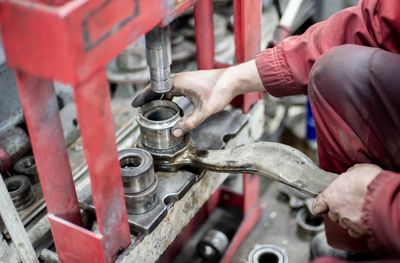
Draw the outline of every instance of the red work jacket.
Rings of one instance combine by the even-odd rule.
[[[344,10],[332,16],[325,21],[314,25],[307,30],[303,35],[290,37],[286,39],[277,47],[263,51],[257,55],[256,60],[257,67],[266,90],[271,94],[278,97],[290,95],[307,94],[307,85],[311,68],[317,59],[326,51],[333,47],[345,44],[355,44],[380,48],[390,52],[400,54],[400,0],[361,0],[358,5]],[[400,259],[400,174],[384,171],[369,185],[364,207],[364,225],[370,234],[368,244],[370,250],[383,250]],[[334,238],[330,240],[328,232],[328,238],[335,247]],[[352,244],[348,243],[348,248],[352,249]],[[331,172],[340,172],[340,168]],[[354,239],[350,239],[354,244]]]

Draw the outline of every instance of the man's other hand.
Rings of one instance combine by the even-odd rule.
[[[334,222],[338,222],[342,228],[347,229],[350,236],[357,238],[366,234],[366,230],[363,228],[362,221],[362,211],[366,194],[367,194],[367,187],[371,182],[382,170],[380,167],[372,164],[356,164],[336,179],[320,194],[316,198],[313,203],[312,210],[313,214],[320,214],[327,213],[330,220]]]

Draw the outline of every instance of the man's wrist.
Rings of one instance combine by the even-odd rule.
[[[232,85],[234,85],[234,91],[236,96],[244,94],[250,92],[261,92],[265,91],[264,87],[260,78],[255,61],[256,60],[253,60],[234,66],[228,69],[231,80]]]

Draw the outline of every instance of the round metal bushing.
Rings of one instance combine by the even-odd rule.
[[[216,261],[220,260],[223,256],[229,244],[229,241],[227,237],[223,232],[216,230],[212,229],[207,232],[200,241],[197,246],[197,251],[200,256],[204,259],[210,261]]]
[[[156,178],[154,183],[151,186],[151,187],[142,192],[135,194],[125,194],[125,198],[127,207],[127,210],[129,214],[142,214],[151,211],[159,203],[158,192],[158,179]]]
[[[34,158],[32,155],[28,155],[18,160],[14,165],[14,171],[18,174],[27,175],[30,179],[33,185],[34,184],[39,182],[37,170]]]
[[[185,143],[185,136],[178,138],[172,135],[172,129],[181,118],[181,109],[174,102],[166,100],[157,100],[146,104],[141,107],[137,120],[140,127],[140,144],[152,153],[154,152],[175,151],[182,148]]]
[[[33,203],[35,199],[35,195],[29,178],[23,175],[15,175],[17,176],[12,176],[5,179],[4,181],[8,191],[15,206],[18,211],[22,210],[28,207]]]
[[[266,244],[268,245],[256,245],[250,252],[248,258],[248,262],[251,263],[287,263],[288,261],[288,257],[284,250],[278,246],[272,245]]]
[[[311,237],[313,236],[324,229],[324,224],[323,217],[320,215],[313,215],[309,210],[307,207],[304,207],[297,211],[296,216],[296,220],[298,227],[298,233],[303,237]]]
[[[153,159],[150,153],[142,149],[138,148],[131,148],[119,151],[119,161],[121,169],[124,191],[126,194],[139,193],[144,191],[151,187],[155,183],[155,178],[153,164]]]
[[[127,208],[128,212],[132,214],[141,214],[151,210],[158,204],[158,181],[154,173],[153,163],[153,159],[150,153],[142,149],[137,148],[123,149],[119,153],[119,159]]]

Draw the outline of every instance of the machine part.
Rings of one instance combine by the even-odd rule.
[[[0,67],[0,122],[0,134],[13,127],[18,124],[23,122],[23,113],[16,85],[14,73],[4,62],[6,61],[2,61]]]
[[[305,200],[306,200],[308,196],[301,192],[291,187],[282,184],[282,185],[279,186],[279,193],[287,197],[288,199],[289,206],[293,209],[298,209],[304,206],[305,204]]]
[[[154,175],[153,162],[152,156],[146,150],[135,148],[121,150],[119,153],[119,159],[121,170],[127,208],[129,214],[140,214],[145,213],[153,209],[158,203],[158,181],[156,176]]]
[[[172,32],[171,41],[172,63],[184,63],[193,58],[195,54],[195,48],[194,44],[190,42],[185,40],[184,36],[178,32],[174,31]]]
[[[213,229],[207,232],[198,244],[197,247],[197,251],[198,253],[203,259],[211,261],[218,261],[223,257],[224,253],[227,248],[229,244],[229,242],[228,238],[223,232]]]
[[[0,214],[10,234],[13,241],[17,245],[15,246],[22,262],[26,263],[39,262],[36,255],[23,224],[22,223],[16,209],[15,198],[11,196],[12,192],[17,192],[19,189],[21,193],[21,187],[20,187],[13,191],[10,191],[10,187],[14,185],[19,185],[14,181],[4,182],[0,174],[0,206],[1,204]],[[25,181],[23,182],[25,189],[27,183],[30,183],[28,178],[25,176],[26,180],[20,179]]]
[[[15,175],[17,176],[12,176],[5,179],[4,181],[8,191],[15,206],[18,211],[22,210],[32,205],[35,200],[35,196],[30,179],[26,176],[22,175]]]
[[[58,257],[57,253],[54,252],[48,249],[43,249],[40,254],[39,257],[39,259],[46,263],[58,263],[60,262]]]
[[[181,137],[176,137],[172,135],[172,129],[181,118],[182,112],[180,108],[173,102],[166,100],[156,100],[142,106],[137,117],[137,121],[140,127],[140,137],[138,141],[139,147],[148,150],[157,160],[160,155],[170,154],[173,155],[185,147],[187,142],[187,136]]]
[[[157,93],[166,93],[172,88],[170,74],[170,67],[172,62],[171,55],[170,30],[169,26],[167,26],[162,28],[158,26],[145,35],[146,43],[146,47],[147,63],[149,67],[150,71],[151,83],[152,90]]]
[[[131,72],[131,71],[135,71],[143,69],[146,69],[146,60],[145,51],[146,49],[144,37],[142,37],[137,40],[131,44],[117,56],[116,60],[116,64],[118,68],[122,71]]]
[[[4,171],[8,169],[12,163],[20,158],[29,150],[30,146],[29,138],[25,131],[18,127],[14,127],[0,134],[0,171]]]
[[[107,65],[107,79],[112,83],[121,84],[118,86],[122,86],[122,84],[126,84],[135,85],[135,87],[144,87],[148,83],[150,79],[150,75],[149,71],[147,67],[146,56],[146,52],[145,39],[146,38],[142,37],[137,40],[131,44],[123,51],[117,56],[117,58]]]
[[[136,148],[132,148],[119,151],[119,159],[122,175],[124,190],[125,194],[138,193],[142,192],[146,190],[154,184],[156,179],[154,175],[153,160],[152,156],[146,151],[142,149]]]
[[[246,172],[264,176],[271,179],[288,185],[312,197],[316,196],[326,188],[338,175],[324,171],[315,165],[312,160],[303,153],[294,148],[284,144],[268,142],[257,142],[232,149],[216,150],[199,150],[194,147],[190,146],[185,150],[181,152],[172,159],[164,159],[164,162],[154,162],[156,170],[157,169],[174,171],[183,166],[187,165],[219,172],[230,173]],[[257,158],[262,155],[264,158]]]
[[[60,117],[63,130],[64,138],[66,142],[67,145],[71,145],[74,141],[78,139],[80,134],[78,122],[78,118],[76,110],[76,106],[75,103],[70,103],[66,105],[60,110]]]
[[[267,244],[265,245],[256,245],[250,252],[248,258],[248,263],[288,263],[288,257],[285,251],[281,248],[275,245],[271,245]]]
[[[173,173],[157,172],[158,184],[158,189],[159,201],[156,207],[146,213],[133,215],[128,213],[128,221],[132,232],[147,235],[151,233],[162,221],[165,217],[172,204],[181,199],[194,185],[203,175],[196,175],[190,172],[184,171],[180,171]],[[216,145],[221,147],[225,146],[227,140],[231,141],[233,137],[239,133],[247,134],[250,131],[242,130],[247,122],[247,116],[238,111],[223,111],[206,120],[206,121],[194,131],[196,135],[192,139],[193,143],[200,145],[204,149],[215,149]],[[85,195],[80,198],[80,203],[89,204],[89,208],[94,209],[90,193],[90,188],[87,184],[85,190],[79,191]],[[186,113],[191,110],[189,101],[183,98],[177,102]],[[126,137],[136,136],[129,133]],[[252,127],[251,134],[256,134]],[[139,135],[138,141],[141,140]],[[138,133],[135,130],[134,134]]]
[[[296,214],[296,220],[298,227],[298,233],[303,237],[309,238],[320,232],[324,230],[324,225],[323,216],[319,215],[313,215],[309,210],[307,207],[302,207],[304,208],[299,209]]]
[[[34,157],[33,155],[28,155],[20,159],[14,164],[13,168],[17,175],[18,174],[24,175],[28,176],[31,181],[32,185],[33,184],[39,183],[39,180],[35,162]]]

